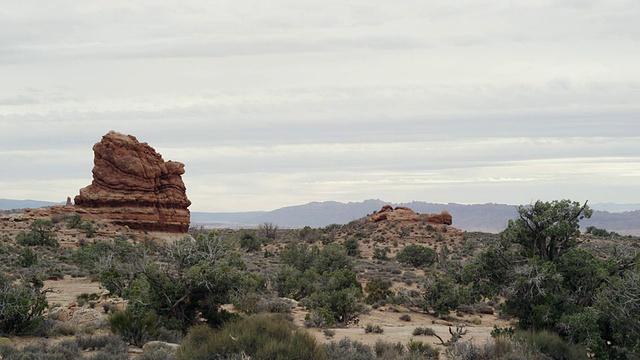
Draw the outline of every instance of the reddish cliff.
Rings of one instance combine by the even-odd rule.
[[[161,155],[146,143],[141,143],[133,136],[111,131],[94,145],[94,163],[92,184],[80,190],[80,194],[75,197],[75,205],[103,218],[133,229],[172,232],[188,232],[190,216],[188,208],[191,203],[186,196],[186,188],[181,177],[184,172],[184,163],[163,160]]]

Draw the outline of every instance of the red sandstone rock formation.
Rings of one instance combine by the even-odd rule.
[[[146,143],[141,143],[133,136],[110,131],[102,140],[94,145],[94,163],[92,184],[80,190],[80,194],[75,197],[75,205],[85,209],[89,212],[133,229],[187,233],[190,223],[190,213],[187,207],[191,204],[186,195],[186,189],[181,177],[184,172],[184,163],[163,160],[161,155]]]
[[[384,205],[380,211],[371,215],[370,216],[371,221],[376,222],[385,221],[385,220],[402,222],[401,221],[419,222],[424,221],[428,223],[435,224],[452,225],[452,217],[446,210],[439,214],[418,214],[408,207],[403,207],[399,206],[394,209],[389,205]]]

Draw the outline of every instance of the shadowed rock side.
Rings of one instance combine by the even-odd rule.
[[[80,190],[79,195],[75,197],[75,205],[120,225],[125,225],[133,229],[187,233],[190,222],[190,213],[187,207],[191,204],[186,195],[186,188],[181,177],[184,172],[184,164],[172,161],[165,162],[160,155],[146,143],[141,143],[133,136],[110,131],[102,140],[94,145],[94,163],[92,184]]]

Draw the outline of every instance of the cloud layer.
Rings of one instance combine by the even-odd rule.
[[[0,197],[63,201],[91,181],[92,147],[109,129],[131,134],[155,147],[166,158],[187,164],[185,179],[193,210],[225,211],[264,210],[316,200],[356,201],[371,198],[402,201],[527,203],[535,199],[569,198],[599,202],[640,202],[636,189],[640,175],[640,67],[640,5],[633,1],[471,1],[467,2],[425,1],[394,3],[324,1],[315,5],[297,1],[191,2],[113,1],[107,3],[28,1],[9,1],[0,15],[0,79]]]

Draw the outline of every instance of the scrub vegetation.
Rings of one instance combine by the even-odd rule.
[[[138,358],[174,359],[427,359],[445,356],[454,359],[634,359],[640,357],[640,260],[638,239],[591,227],[581,234],[579,221],[592,215],[588,205],[566,200],[523,205],[501,234],[462,233],[456,238],[451,230],[431,224],[374,226],[362,221],[320,228],[282,229],[267,223],[255,229],[191,229],[189,236],[173,241],[162,242],[123,234],[109,238],[99,234],[103,224],[76,216],[34,220],[21,231],[1,232],[0,326],[0,356],[4,359],[51,358],[128,358],[128,345],[145,348]],[[384,342],[385,328],[379,324],[359,324],[360,316],[379,309],[392,312],[401,309],[453,323],[464,315],[474,316],[467,325],[481,324],[483,314],[496,314],[511,321],[508,327],[495,327],[490,341],[483,343],[469,342],[465,324],[449,327],[449,335],[417,323],[412,336],[399,343]],[[48,303],[45,279],[90,276],[109,292],[108,297],[122,299],[121,305],[104,302],[100,294],[84,294],[77,299],[78,307],[102,311],[107,320],[96,328],[86,328],[58,316],[57,305]],[[338,329],[355,326],[372,341],[369,345],[354,339],[333,339]],[[294,311],[305,312],[304,327],[296,326],[292,320]],[[395,319],[409,326],[415,322],[415,316],[396,314]],[[22,336],[36,337],[27,346],[11,340]],[[323,328],[324,344],[309,333]],[[151,341],[180,345],[149,348]],[[73,242],[63,240],[71,232]]]

